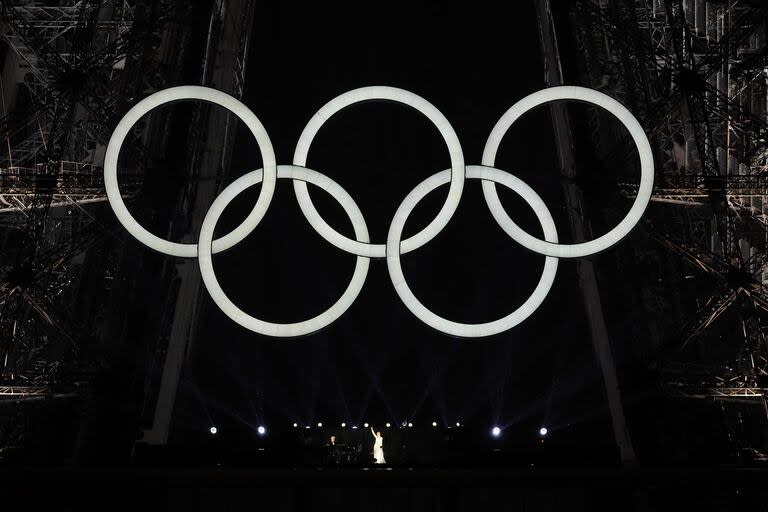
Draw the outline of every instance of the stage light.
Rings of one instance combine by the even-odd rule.
[[[433,427],[437,427],[437,422],[433,421],[432,424]]]
[[[541,427],[539,431],[539,435],[543,437],[547,435],[548,431],[549,430],[545,427]]]
[[[410,422],[408,422],[408,427],[413,427],[413,424]]]
[[[295,428],[299,426],[298,425],[297,423],[293,423],[293,427]]]
[[[317,427],[321,428],[323,426],[322,422],[318,422],[317,425]]]
[[[461,426],[460,422],[456,422],[456,427],[460,427]]]
[[[492,435],[495,437],[499,437],[501,433],[501,429],[497,426],[496,426],[492,428]]]
[[[369,426],[370,425],[366,422],[365,424],[364,422],[364,428],[368,428]]]
[[[342,428],[345,428],[346,427],[346,423],[344,422],[342,422],[341,425]]]
[[[304,427],[306,428],[304,429],[310,429],[310,426],[308,425]]]
[[[355,424],[354,426],[353,424],[352,429],[357,429],[358,428]]]
[[[386,423],[386,427],[389,428],[391,427],[391,424],[390,423]]]
[[[209,428],[211,434],[215,435],[218,432],[217,427],[213,426],[211,426],[210,429]]]
[[[264,435],[266,431],[265,427],[263,426],[259,426],[257,429],[257,430],[260,435]]]

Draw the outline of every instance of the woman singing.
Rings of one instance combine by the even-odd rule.
[[[373,452],[375,463],[384,465],[385,461],[383,449],[383,438],[380,432],[374,432],[373,427],[371,427],[371,431],[375,439],[374,445]]]

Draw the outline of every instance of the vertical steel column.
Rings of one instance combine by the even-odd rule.
[[[601,303],[594,267],[591,261],[581,258],[577,263],[581,288],[595,352],[602,371],[615,439],[620,453],[622,464],[632,464],[635,460],[635,454],[625,419],[617,377]],[[565,107],[559,103],[550,106],[558,152],[561,172],[568,179],[564,181],[563,190],[569,215],[571,231],[575,244],[591,238],[591,230],[587,221],[583,218],[584,204],[583,195],[575,184],[575,170],[572,139],[570,124]],[[535,0],[545,72],[545,81],[548,86],[562,85],[563,80],[556,35],[549,0]]]
[[[150,429],[145,430],[141,442],[156,445],[166,444],[169,436],[175,401],[184,364],[197,338],[197,317],[202,304],[203,291],[202,282],[196,260],[177,264],[177,273],[180,283],[152,425]],[[216,88],[232,94],[241,95],[244,81],[247,49],[243,42],[248,41],[255,13],[255,4],[250,0],[228,0],[224,2],[213,2],[209,27],[217,31],[211,34],[203,58],[209,65],[200,77],[202,85],[216,84]],[[220,176],[227,172],[235,138],[230,113],[212,109],[207,115],[200,116],[196,146],[200,148],[200,159],[190,171]],[[188,225],[199,226],[210,204],[219,190],[219,185],[212,180],[198,182],[194,203],[186,207],[193,212]],[[185,242],[194,242],[192,237]]]

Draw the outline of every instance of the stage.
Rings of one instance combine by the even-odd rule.
[[[1,468],[0,474],[5,502],[19,498],[32,505],[47,503],[53,499],[59,510],[131,510],[156,506],[166,510],[244,510],[259,507],[289,511],[362,509],[367,510],[569,510],[734,510],[741,506],[764,504],[768,501],[768,469],[737,466],[704,468],[698,467],[625,469],[589,468],[569,470],[462,468],[386,467],[351,468],[202,468],[196,469],[131,467],[119,469],[103,467],[79,468]],[[35,492],[42,488],[50,493]]]

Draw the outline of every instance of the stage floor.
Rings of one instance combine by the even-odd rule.
[[[120,487],[137,485],[160,486],[170,485],[220,487],[266,487],[280,485],[323,487],[353,487],[357,486],[390,487],[412,486],[421,487],[507,487],[511,485],[531,487],[582,487],[619,488],[636,487],[673,488],[708,486],[713,485],[739,487],[762,486],[768,491],[768,467],[729,466],[615,469],[591,468],[508,470],[501,468],[450,468],[373,465],[364,467],[335,467],[331,466],[286,468],[240,467],[183,468],[179,467],[79,467],[75,466],[43,467],[0,466],[0,487],[9,487],[36,482],[56,486],[74,485],[86,482]]]
[[[590,511],[608,509],[616,511],[681,510],[735,510],[741,507],[756,506],[762,511],[768,502],[768,468],[723,466],[714,468],[688,467],[615,470],[602,468],[506,470],[497,468],[418,468],[414,467],[318,468],[153,468],[143,467],[109,468],[104,467],[0,468],[0,488],[4,503],[20,501],[34,506],[55,503],[57,510],[237,510],[301,511],[316,510],[424,510],[428,511],[501,510]]]

